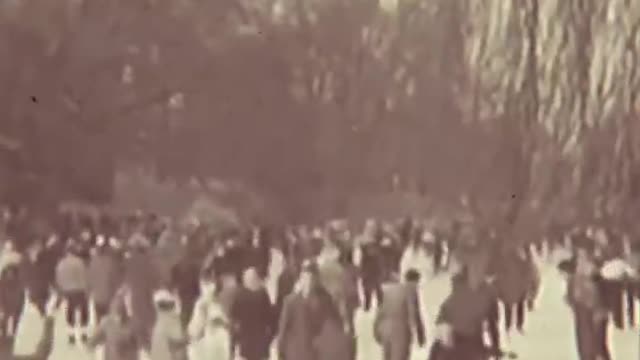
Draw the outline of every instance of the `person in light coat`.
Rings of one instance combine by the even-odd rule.
[[[59,289],[67,303],[67,307],[66,320],[72,332],[69,336],[69,343],[75,344],[79,336],[84,343],[87,339],[87,335],[82,332],[82,328],[88,327],[89,317],[89,301],[87,296],[88,286],[88,270],[86,265],[82,258],[78,255],[77,250],[74,245],[70,245],[64,257],[61,259],[56,268],[56,282]],[[75,315],[76,311],[80,313],[80,319],[76,322]]]
[[[151,334],[151,346],[149,354],[150,360],[188,360],[188,348],[189,340],[185,330],[183,328],[176,296],[175,296],[167,290],[162,289],[155,292],[153,298],[154,306],[157,313],[155,322]]]
[[[218,298],[218,290],[216,284],[215,279],[203,279],[202,287],[202,294],[197,300],[195,304],[192,317],[189,323],[188,330],[189,337],[195,341],[191,354],[191,360],[207,360],[211,358],[211,354],[216,354],[216,359],[221,360],[230,360],[232,357],[231,334],[229,314]]]

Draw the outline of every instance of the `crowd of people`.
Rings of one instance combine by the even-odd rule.
[[[220,230],[196,221],[184,226],[154,215],[90,218],[59,216],[45,230],[14,214],[6,214],[0,265],[1,336],[17,359],[47,359],[52,347],[52,316],[63,302],[69,346],[90,348],[103,347],[105,360],[139,359],[141,352],[153,360],[269,359],[273,348],[280,360],[355,360],[357,352],[355,311],[374,312],[374,339],[381,346],[384,360],[409,360],[413,345],[425,346],[430,336],[429,360],[483,360],[517,356],[502,349],[501,330],[525,332],[527,312],[535,310],[541,279],[534,254],[550,248],[568,249],[570,256],[558,266],[567,276],[567,303],[573,308],[580,360],[611,359],[606,334],[610,318],[617,327],[635,326],[635,300],[639,293],[636,277],[640,248],[627,236],[601,225],[549,229],[535,244],[516,241],[495,228],[456,221],[437,226],[411,218],[394,223],[370,220],[358,228],[342,220],[316,226],[246,226]],[[430,277],[451,275],[452,289],[439,309],[432,309],[437,316],[435,329],[426,329],[420,305],[422,283]],[[38,336],[24,334],[28,316],[42,319]],[[265,284],[276,273],[275,290]],[[283,263],[281,271],[274,272],[273,263]],[[629,312],[629,324],[623,323],[625,309]]]

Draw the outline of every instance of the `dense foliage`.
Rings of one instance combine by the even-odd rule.
[[[376,2],[368,0],[72,0],[48,2],[25,0],[2,2],[0,13],[0,144],[7,176],[0,181],[18,201],[75,198],[105,203],[111,199],[115,171],[143,170],[162,180],[179,182],[195,179],[204,183],[210,178],[240,182],[264,195],[287,214],[301,216],[345,212],[349,194],[380,193],[394,189],[419,193],[439,202],[457,203],[465,193],[478,213],[517,222],[523,212],[564,213],[571,207],[587,210],[608,208],[608,213],[628,212],[640,189],[638,179],[637,99],[640,77],[636,71],[640,0],[472,0],[404,0]]]

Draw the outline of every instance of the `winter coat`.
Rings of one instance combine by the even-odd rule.
[[[184,258],[186,250],[185,247],[180,244],[178,240],[168,236],[161,236],[156,247],[153,252],[156,263],[156,269],[158,269],[158,277],[161,284],[170,285],[170,286],[177,285],[173,277],[174,269],[179,266]]]
[[[48,297],[50,285],[53,285],[53,281],[55,278],[55,265],[49,267],[41,258],[34,262],[30,260],[23,262],[21,274],[23,283],[31,299],[40,299],[41,302]],[[49,279],[44,274],[48,274],[50,277]]]
[[[187,335],[182,326],[181,320],[178,314],[173,312],[159,312],[151,336],[151,348],[149,356],[150,360],[188,360],[188,354],[187,349],[188,341]]]
[[[90,340],[90,345],[95,346],[100,343],[104,344],[104,360],[138,360],[139,348],[137,345],[134,330],[130,323],[120,323],[112,314],[103,319],[96,329],[94,334]]]
[[[328,294],[320,289],[315,294],[317,301],[317,316],[319,320],[318,327],[318,333],[314,341],[314,349],[318,360],[355,360],[356,343],[354,334],[351,329],[345,329],[344,323],[339,309]]]
[[[283,310],[285,301],[288,296],[292,293],[297,277],[296,271],[293,268],[289,266],[282,272],[278,278],[276,290],[276,301],[275,307],[276,315],[280,318]]]
[[[11,265],[4,268],[3,272],[0,275],[0,309],[7,315],[19,315],[24,302],[24,288],[20,273],[20,269],[18,265]]]
[[[453,333],[472,337],[482,332],[483,323],[488,317],[494,301],[494,297],[491,288],[487,286],[482,286],[475,288],[470,287],[466,282],[455,280],[451,294],[445,300],[441,306],[439,314],[437,319],[437,323],[447,323],[451,328]]]
[[[56,282],[59,288],[63,292],[87,291],[88,287],[88,270],[84,261],[79,257],[75,255],[67,255],[61,259],[56,268]]]
[[[320,263],[318,268],[319,272],[319,279],[322,286],[331,297],[332,301],[336,305],[341,316],[344,322],[351,324],[354,311],[358,304],[357,285],[358,281],[356,269],[350,265],[344,266],[333,259],[325,262]]]
[[[216,358],[220,360],[230,360],[232,354],[230,324],[229,315],[226,311],[216,299],[199,298],[194,307],[193,315],[188,326],[188,332],[191,339],[198,339],[192,346],[190,355],[192,360],[206,360],[210,358],[212,353],[216,353]]]
[[[152,299],[153,293],[159,286],[160,280],[154,266],[155,262],[153,257],[150,253],[142,252],[133,253],[125,262],[125,283],[131,291],[132,320],[135,328],[139,335],[145,337],[153,325],[155,320],[155,311]]]
[[[121,279],[121,275],[119,269],[119,264],[116,258],[109,254],[104,253],[102,254],[96,254],[91,260],[89,267],[89,287],[91,295],[96,304],[103,305],[108,305],[112,299],[120,285]]]
[[[317,355],[313,345],[318,333],[319,320],[310,299],[306,298],[300,294],[296,293],[291,293],[284,298],[278,326],[278,349],[281,360],[292,360],[301,359],[316,360]]]
[[[363,281],[374,283],[382,281],[384,266],[382,262],[380,246],[375,243],[369,243],[363,245],[361,248],[361,264],[360,264]]]
[[[424,325],[420,313],[419,298],[416,290],[406,284],[398,283],[385,283],[382,288],[384,300],[377,312],[374,322],[374,337],[378,343],[382,345],[386,350],[392,354],[391,358],[395,360],[406,360],[410,349],[411,343],[415,340],[419,342],[423,342],[425,337]],[[417,339],[413,339],[414,332],[417,336]]]
[[[515,304],[525,299],[530,291],[534,280],[531,271],[530,263],[525,259],[523,259],[514,253],[502,257],[499,268],[496,274],[496,284],[498,292],[498,298],[506,304]]]
[[[243,287],[238,289],[232,308],[231,314],[236,330],[236,339],[239,346],[241,355],[247,359],[268,358],[270,351],[270,346],[272,338],[275,334],[275,323],[274,312],[267,291],[263,288],[256,290],[250,290]]]
[[[567,286],[567,302],[573,307],[579,306],[583,308],[588,309],[595,312],[606,313],[606,309],[600,289],[599,285],[595,278],[576,274],[575,274],[570,277]]]

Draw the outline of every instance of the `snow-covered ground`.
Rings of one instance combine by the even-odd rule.
[[[578,360],[575,350],[572,314],[563,301],[565,290],[565,282],[552,263],[542,263],[541,270],[543,288],[535,312],[529,313],[524,336],[516,333],[508,338],[504,333],[502,337],[507,349],[516,352],[522,360]],[[421,292],[423,304],[423,315],[427,324],[428,337],[433,331],[433,317],[449,290],[449,281],[447,276],[439,276],[426,281]],[[373,340],[372,331],[373,312],[367,313],[359,312],[356,319],[358,335],[358,360],[375,360],[382,359],[380,349]],[[639,350],[640,340],[638,330],[619,331],[612,327],[610,333],[614,360],[636,360],[640,358]],[[69,347],[66,343],[67,332],[64,327],[64,319],[61,312],[57,322],[55,347],[51,360],[59,360],[76,359],[81,360],[94,358],[87,350]],[[426,360],[428,346],[423,349],[415,349],[412,359]]]

